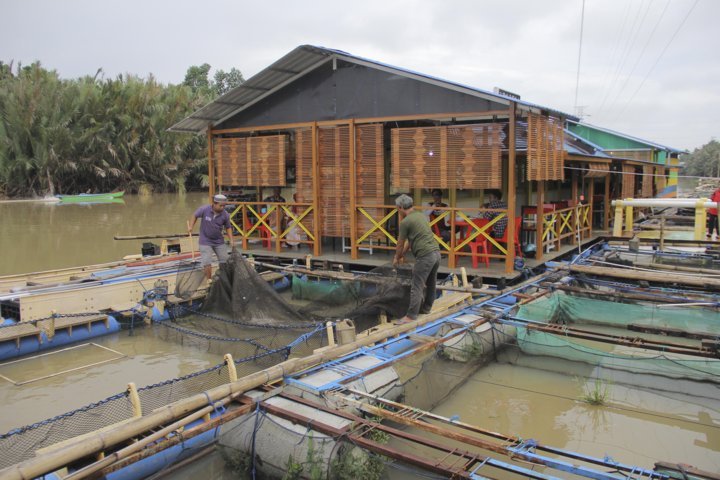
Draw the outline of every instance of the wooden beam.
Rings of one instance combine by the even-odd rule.
[[[312,200],[313,206],[314,232],[315,240],[313,244],[313,254],[316,258],[321,255],[322,247],[322,236],[320,221],[321,220],[319,185],[320,179],[318,133],[318,126],[316,121],[311,126],[312,136],[312,157],[313,185]]]
[[[209,198],[211,199],[215,195],[215,191],[216,179],[214,168],[214,160],[213,137],[213,131],[211,127],[208,127],[207,134],[208,161],[209,183]]]
[[[299,122],[270,125],[263,125],[212,130],[216,134],[222,134],[252,132],[257,131],[292,129],[306,127],[310,127],[316,124],[320,126],[347,125],[352,121],[356,124],[375,123],[398,121],[427,120],[435,120],[448,118],[457,119],[480,117],[503,117],[508,115],[508,110],[490,110],[492,111],[479,112],[420,114],[394,116],[372,117],[349,119],[342,119],[313,122]]]
[[[536,203],[536,257],[535,255],[536,260],[541,260],[543,256],[544,250],[543,241],[544,219],[545,187],[545,181],[541,179],[538,183]]]
[[[610,206],[610,200],[611,202],[610,193],[610,185],[611,175],[609,174],[605,177],[604,186],[604,193],[603,216],[603,228],[605,231],[609,230]]]
[[[358,259],[357,230],[357,197],[357,187],[356,183],[357,173],[356,144],[355,133],[356,135],[355,122],[351,120],[349,126],[349,205],[350,233],[351,257],[354,261]]]
[[[516,157],[516,138],[515,119],[517,106],[515,101],[510,102],[509,114],[508,157],[508,195],[507,199],[508,211],[508,219],[507,252],[505,260],[505,273],[511,273],[514,268],[515,246],[515,235],[516,197],[515,163]]]

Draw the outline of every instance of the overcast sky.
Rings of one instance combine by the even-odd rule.
[[[215,69],[239,68],[247,79],[296,47],[305,44],[323,46],[488,90],[496,86],[519,94],[525,100],[575,114],[576,83],[583,0],[433,0],[395,0],[348,2],[337,0],[285,1],[91,0],[0,0],[0,61],[27,64],[37,60],[67,79],[93,73],[101,67],[106,78],[127,72],[143,76],[151,74],[164,83],[181,83],[188,66],[208,63]],[[693,150],[720,135],[720,0],[586,0],[577,105],[582,106],[586,122],[678,148]]]

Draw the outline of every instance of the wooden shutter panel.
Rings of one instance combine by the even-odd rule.
[[[493,188],[502,189],[501,139],[502,125],[496,123],[475,125],[443,127],[447,129],[448,188],[480,189]]]
[[[319,182],[321,223],[323,235],[341,237],[350,235],[349,218],[349,126],[322,128],[318,129],[319,141],[319,157],[320,177]]]
[[[635,197],[635,191],[634,187],[635,181],[635,167],[628,165],[622,165],[622,184],[621,197],[622,199],[631,198]]]
[[[643,165],[642,192],[643,198],[652,198],[653,194],[654,166],[652,165]]]
[[[357,125],[355,129],[356,145],[356,203],[362,205],[383,205],[385,201],[384,149],[383,144],[383,128],[382,124]],[[369,230],[373,224],[361,214],[358,218],[358,226],[363,232]],[[368,213],[378,220],[383,217],[383,209],[364,208]],[[382,232],[375,232],[373,236],[379,238],[383,236]]]
[[[557,118],[532,113],[528,113],[527,180],[564,180],[564,133],[562,122]]]
[[[502,182],[501,149],[501,138],[502,124],[478,124],[443,127],[401,128],[391,130],[392,159],[392,186],[403,189],[418,188],[501,188]]]
[[[296,178],[296,190],[297,196],[302,203],[313,203],[314,194],[313,187],[312,140],[312,130],[308,128],[295,129],[295,156]],[[308,229],[312,231],[314,227],[313,214],[308,214],[303,218],[302,222]],[[300,211],[304,210],[307,207],[300,207]]]
[[[286,172],[285,168],[286,160],[286,151],[287,135],[275,135],[273,136],[251,137],[247,139],[248,151],[247,174],[248,181],[247,185],[266,186],[286,186]]]
[[[247,161],[246,142],[246,138],[219,138],[215,140],[215,148],[214,150],[218,185],[225,186],[240,186],[251,185],[245,182],[245,175],[243,175]]]

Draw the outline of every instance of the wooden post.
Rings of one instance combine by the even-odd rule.
[[[544,213],[545,191],[545,181],[542,180],[538,181],[536,204],[536,259],[541,261],[544,251],[543,241],[544,227]]]
[[[634,216],[633,211],[633,207],[631,206],[626,206],[625,209],[625,231],[631,233],[633,230]]]
[[[315,238],[313,245],[313,255],[318,258],[321,254],[322,233],[320,223],[320,204],[319,183],[320,179],[318,133],[318,127],[317,122],[313,122],[311,129],[312,133],[312,160],[313,182],[313,191],[312,195],[314,227],[313,231]]]
[[[229,381],[234,383],[238,379],[236,367],[234,360],[231,354],[228,353],[224,355],[224,360],[228,368]]]
[[[576,206],[579,198],[578,195],[578,180],[577,171],[573,170],[571,174],[571,201],[569,202],[569,206]]]
[[[328,340],[328,347],[332,347],[335,346],[335,340],[333,326],[333,322],[327,320],[326,325],[326,329]]]
[[[133,416],[137,418],[142,417],[142,407],[140,401],[138,392],[135,383],[130,382],[127,389],[128,393],[129,400],[132,406]]]
[[[694,233],[693,240],[704,240],[706,232],[706,210],[704,204],[706,202],[710,199],[700,198],[702,199],[697,199],[695,209],[695,216]],[[712,231],[709,233],[712,234]]]
[[[618,237],[622,236],[623,214],[623,203],[621,200],[617,200],[615,208],[615,215],[613,229],[613,236]],[[610,201],[606,199],[606,203],[609,205]]]
[[[351,257],[353,260],[358,259],[358,248],[357,241],[358,237],[357,218],[357,187],[356,183],[357,171],[356,146],[356,135],[355,122],[351,119],[349,125],[349,208]]]
[[[212,128],[208,125],[207,134],[208,162],[209,184],[209,194],[210,200],[215,194],[216,188],[216,179],[214,167],[214,156],[213,139]]]
[[[609,231],[610,206],[611,199],[610,196],[610,185],[611,175],[609,172],[605,178],[604,187],[604,195],[603,218],[603,228],[605,231]]]
[[[505,272],[510,273],[514,270],[515,236],[516,189],[515,172],[516,148],[516,133],[515,129],[516,113],[516,102],[510,102],[509,115],[508,155],[508,187],[507,202],[508,208],[507,212],[508,218],[507,254],[505,260]]]
[[[589,199],[587,202],[589,206],[589,231],[587,235],[588,237],[592,236],[593,228],[594,203],[594,186],[595,182],[594,178],[590,178],[588,186],[588,195]]]

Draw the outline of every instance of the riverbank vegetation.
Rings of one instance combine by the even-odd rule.
[[[199,135],[169,133],[168,128],[217,96],[243,82],[243,77],[239,70],[233,68],[228,73],[218,69],[213,79],[209,78],[210,65],[193,66],[188,69],[184,82],[180,85],[162,84],[152,77],[144,78],[132,75],[121,75],[113,79],[104,79],[101,69],[94,75],[76,79],[61,79],[56,71],[44,69],[38,62],[27,66],[0,63],[0,195],[13,197],[124,190],[131,192],[149,188],[161,192],[182,191],[203,186],[207,181],[207,156],[206,137]]]
[[[720,142],[712,138],[711,141],[699,148],[688,154],[681,156],[681,160],[685,166],[682,174],[692,176],[711,177],[720,178]]]

